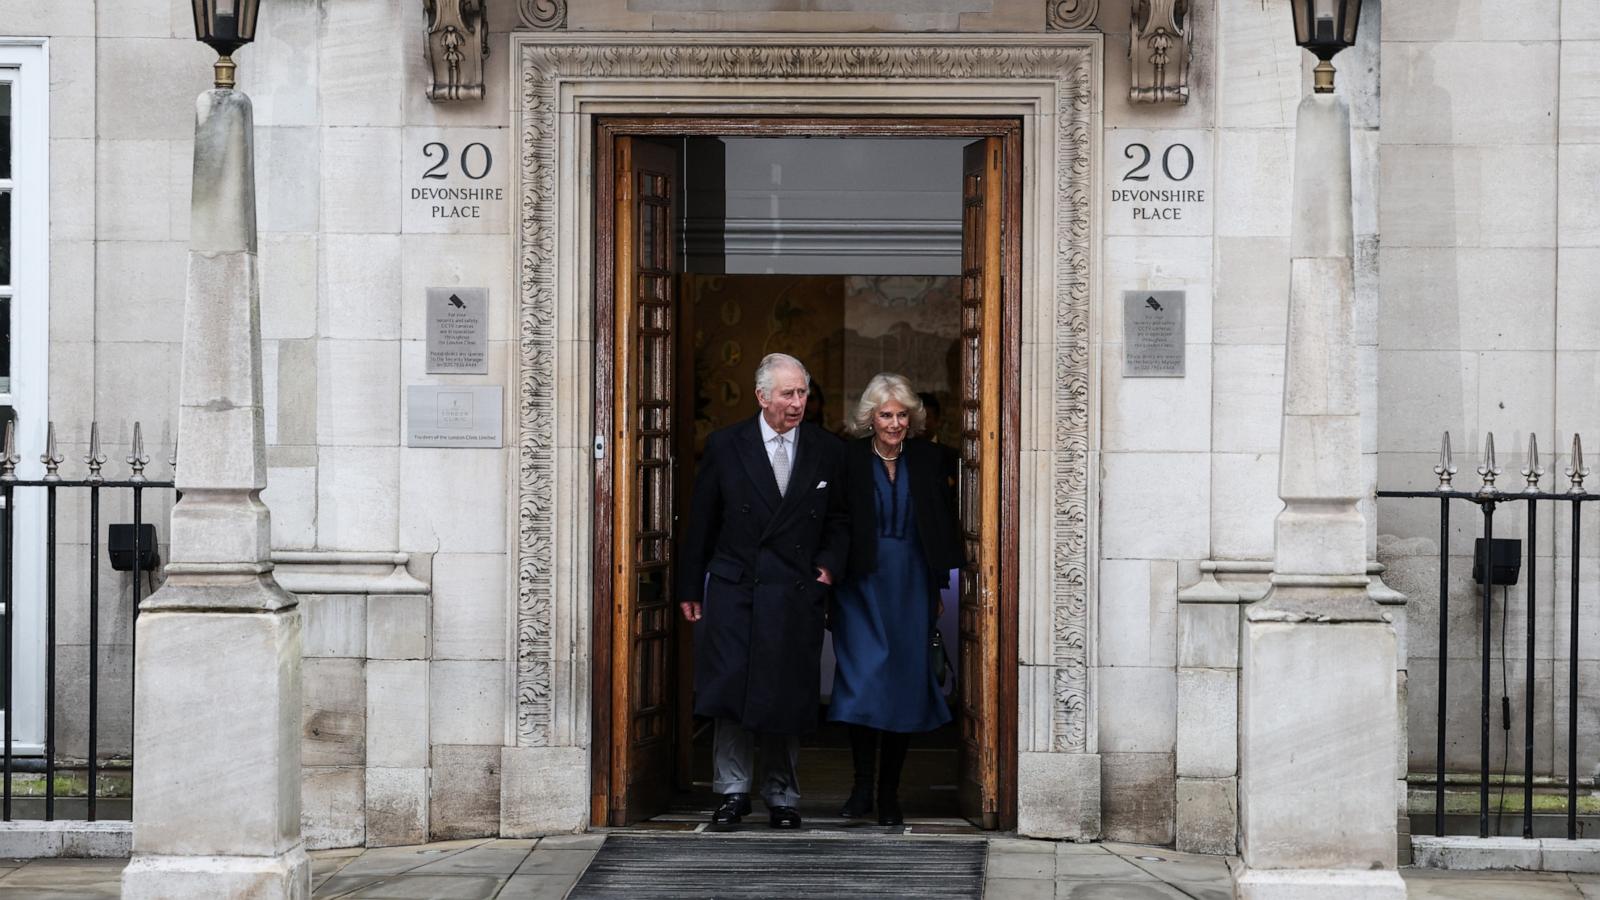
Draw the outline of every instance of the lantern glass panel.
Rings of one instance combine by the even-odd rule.
[[[197,39],[211,46],[220,53],[226,54],[253,40],[260,0],[192,0]]]
[[[1361,2],[1357,0],[1292,0],[1291,7],[1293,14],[1296,40],[1299,45],[1326,59],[1355,42]]]

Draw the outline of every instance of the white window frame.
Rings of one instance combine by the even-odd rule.
[[[11,187],[11,377],[8,391],[0,392],[0,402],[17,410],[16,448],[23,461],[18,475],[32,479],[43,473],[37,454],[43,449],[48,411],[49,312],[49,63],[46,39],[0,37],[0,80],[11,83],[12,180],[1,184]],[[13,530],[13,596],[17,602],[13,624],[13,752],[42,754],[45,728],[45,621],[44,544],[47,523],[42,489],[17,490]]]

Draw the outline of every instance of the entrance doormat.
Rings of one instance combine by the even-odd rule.
[[[985,867],[986,842],[977,840],[874,837],[821,838],[808,836],[686,835],[613,835],[609,836],[569,896],[569,900],[598,900],[602,898],[706,900],[728,898],[808,898],[981,898]]]

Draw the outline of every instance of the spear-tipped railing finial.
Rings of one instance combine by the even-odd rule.
[[[1568,494],[1583,494],[1587,493],[1583,485],[1584,480],[1590,473],[1590,469],[1584,464],[1580,434],[1574,432],[1570,464],[1565,471],[1570,483]]]
[[[1458,470],[1453,461],[1449,431],[1445,431],[1442,436],[1439,463],[1432,469],[1439,479],[1437,490],[1441,492],[1447,492],[1453,490],[1452,479]]]
[[[64,460],[64,456],[59,452],[55,429],[53,421],[48,421],[45,452],[39,457],[45,468],[44,481],[51,482],[60,481],[59,466]]]
[[[97,421],[92,421],[89,437],[89,444],[87,454],[82,458],[88,468],[87,480],[92,483],[98,483],[103,481],[102,466],[107,462],[107,456],[102,452]]]
[[[16,468],[20,461],[20,455],[16,452],[15,439],[15,419],[9,419],[5,422],[3,444],[3,456],[0,456],[0,481],[16,481]]]
[[[1524,493],[1535,494],[1539,492],[1538,484],[1545,471],[1541,464],[1537,445],[1536,434],[1530,432],[1525,464],[1521,469],[1521,473],[1527,482]]]
[[[1493,433],[1487,432],[1485,438],[1483,460],[1476,470],[1482,479],[1482,487],[1478,493],[1485,495],[1491,495],[1497,493],[1495,483],[1496,477],[1504,471],[1497,463]]]
[[[142,482],[146,480],[143,471],[145,467],[150,461],[150,457],[144,452],[141,423],[135,420],[130,453],[126,460],[132,469],[129,481]]]

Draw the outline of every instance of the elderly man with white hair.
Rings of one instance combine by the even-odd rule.
[[[763,769],[759,786],[773,828],[799,828],[798,736],[816,728],[824,617],[834,577],[845,566],[849,521],[839,489],[844,443],[817,425],[803,422],[810,380],[806,368],[792,356],[774,353],[763,358],[756,372],[757,415],[711,434],[697,474],[678,562],[676,591],[685,618],[696,624],[695,714],[715,718],[714,789],[725,797],[711,818],[714,825],[734,825],[751,811],[749,795],[756,787],[754,756],[759,742]]]

